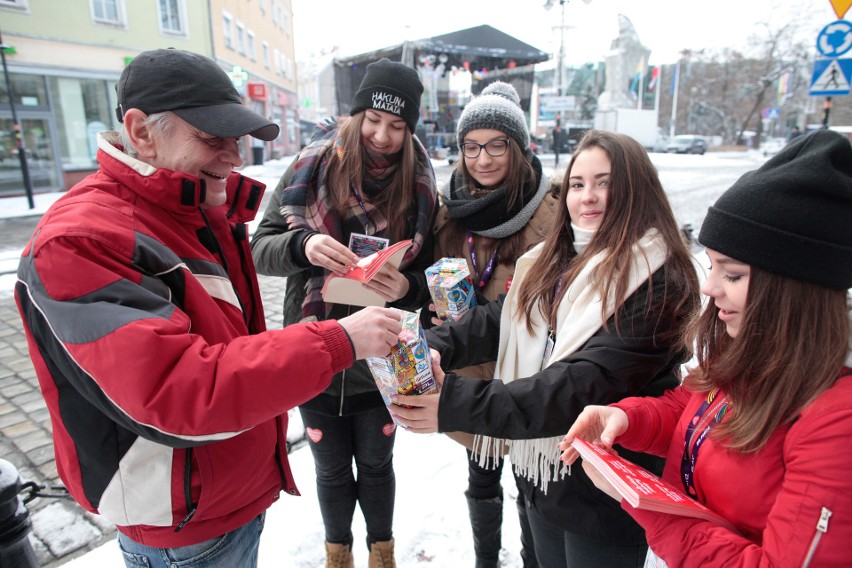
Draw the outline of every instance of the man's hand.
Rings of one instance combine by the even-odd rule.
[[[363,359],[374,356],[383,357],[388,355],[392,346],[397,343],[399,334],[401,330],[401,321],[400,312],[392,309],[372,306],[365,308],[351,315],[337,321],[348,334],[355,350],[355,359]]]
[[[308,237],[305,246],[305,255],[310,263],[315,266],[323,267],[338,275],[344,275],[349,271],[350,267],[358,263],[359,257],[344,245],[340,243],[331,236],[317,233]]]

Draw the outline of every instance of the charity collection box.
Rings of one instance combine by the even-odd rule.
[[[427,284],[435,307],[437,316],[444,320],[457,320],[474,306],[476,302],[473,284],[466,260],[462,258],[450,258],[446,257],[439,260],[426,269]]]
[[[391,404],[391,396],[399,394],[406,395],[424,394],[438,392],[438,387],[431,368],[431,358],[425,335],[416,313],[400,310],[402,328],[396,344],[392,346],[389,356],[367,358],[367,365],[387,406]]]

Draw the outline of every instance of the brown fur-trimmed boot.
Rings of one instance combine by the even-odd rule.
[[[351,550],[351,545],[332,543],[325,541],[326,559],[325,568],[354,568],[354,562]]]
[[[368,568],[396,568],[394,557],[394,540],[374,542],[371,546],[368,564]]]

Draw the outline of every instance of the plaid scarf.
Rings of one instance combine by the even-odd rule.
[[[290,182],[281,194],[280,211],[290,229],[304,229],[329,235],[340,242],[344,242],[341,216],[335,211],[328,190],[327,167],[338,140],[338,129],[334,127],[320,133],[299,155]],[[412,136],[417,156],[415,178],[415,199],[416,211],[407,219],[408,233],[413,242],[400,264],[401,271],[416,258],[431,227],[436,201],[436,182],[429,155],[416,136]],[[302,306],[303,318],[326,319],[332,306],[324,303],[321,294],[322,287],[330,272],[321,267],[312,265],[305,289],[305,296]],[[363,226],[374,225],[376,234],[387,228],[387,221],[362,194],[364,209],[360,205],[354,191],[350,191],[348,214],[357,217]],[[370,175],[370,167],[376,164],[368,161],[365,168],[375,185],[375,171]]]

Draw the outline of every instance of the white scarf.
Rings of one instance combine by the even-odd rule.
[[[592,283],[591,274],[603,259],[606,251],[599,253],[590,259],[568,288],[557,310],[556,340],[548,360],[542,365],[548,334],[548,323],[538,309],[533,309],[531,315],[533,332],[529,332],[525,322],[512,318],[518,308],[518,293],[532,265],[542,252],[543,244],[539,244],[518,259],[512,285],[505,299],[501,314],[499,351],[494,378],[506,383],[534,376],[541,370],[577,351],[598,331],[614,312],[616,302],[609,298],[602,322],[601,298]],[[476,435],[472,446],[481,466],[485,467],[503,453],[504,445],[508,444],[510,458],[517,474],[530,479],[546,493],[549,480],[557,481],[568,469],[558,468],[560,453],[557,446],[563,436],[522,440],[505,440]],[[650,229],[634,246],[624,301],[662,266],[667,257],[667,249],[664,241],[656,229]]]

